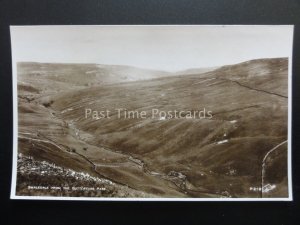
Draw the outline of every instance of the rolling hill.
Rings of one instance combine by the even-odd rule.
[[[287,91],[288,62],[286,58],[258,59],[234,65],[228,65],[212,70],[195,70],[191,73],[183,74],[172,74],[164,72],[144,70],[130,67],[87,64],[58,64],[20,63],[18,67],[19,150],[23,154],[32,157],[36,160],[51,162],[74,171],[83,171],[93,176],[107,179],[117,184],[142,193],[146,196],[177,197],[287,197],[287,145],[281,145],[273,151],[263,165],[264,156],[277,145],[287,140],[287,114],[288,110]],[[212,112],[213,118],[171,118],[151,117],[152,110],[167,111],[200,111],[204,109]],[[148,114],[145,119],[139,118],[118,118],[116,108],[123,108],[133,111],[144,111]],[[97,119],[85,118],[85,109],[99,110],[109,110],[113,113],[110,118]],[[262,170],[263,166],[265,171],[262,185]]]

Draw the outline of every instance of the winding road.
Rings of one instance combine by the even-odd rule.
[[[274,147],[266,153],[262,161],[262,165],[261,178],[261,197],[263,197],[263,196],[264,180],[265,176],[266,168],[265,170],[266,162],[266,161],[270,154],[276,150],[278,148],[284,144],[288,142],[288,140],[285,140]]]

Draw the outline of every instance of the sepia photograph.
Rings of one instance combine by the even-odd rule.
[[[293,35],[293,25],[104,25],[84,26],[10,26],[12,51],[13,83],[14,142],[11,199],[108,200],[181,201],[253,201],[292,200],[291,147],[291,78]]]

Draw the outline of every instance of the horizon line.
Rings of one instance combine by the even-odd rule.
[[[289,56],[285,56],[287,57],[273,57],[255,58],[230,64],[226,64],[218,65],[203,67],[191,67],[179,70],[172,71],[170,70],[158,69],[146,67],[142,67],[133,65],[125,64],[103,64],[96,62],[81,63],[79,62],[60,62],[32,61],[17,61],[16,64],[23,63],[28,63],[47,64],[61,64],[78,65],[82,64],[83,65],[93,65],[110,66],[129,67],[146,70],[161,72],[174,73],[183,72],[187,70],[200,69],[208,69],[219,68],[225,66],[230,66],[239,64],[256,60],[275,59],[289,59]]]

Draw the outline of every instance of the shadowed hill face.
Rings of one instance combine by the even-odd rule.
[[[119,183],[126,184],[135,189],[164,197],[184,196],[189,197],[260,197],[260,192],[254,191],[253,187],[261,187],[262,160],[269,150],[287,139],[287,73],[288,64],[287,59],[261,59],[223,67],[212,71],[196,74],[172,76],[152,79],[159,76],[159,72],[152,73],[150,80],[128,79],[126,83],[117,82],[120,77],[117,71],[121,68],[136,77],[135,72],[129,68],[105,66],[105,76],[99,75],[99,68],[94,65],[66,65],[68,66],[45,64],[33,69],[31,65],[23,64],[20,89],[19,107],[20,131],[36,133],[38,130],[53,141],[64,146],[65,150],[76,148],[76,154],[67,152],[46,154],[47,149],[42,159],[61,161],[56,159],[60,155],[66,155],[64,165],[76,170],[76,164],[80,165],[80,169],[94,174],[98,173]],[[286,169],[287,146],[280,146],[280,153],[270,158],[267,167],[272,171],[267,171],[265,180],[278,186],[273,195],[269,192],[269,197],[286,197],[287,174]],[[38,83],[47,82],[46,86],[53,81],[77,86],[77,78],[83,81],[99,81],[99,77],[112,82],[94,84],[89,87],[63,89],[57,93],[50,94],[41,90],[42,85],[37,85],[35,78],[26,89],[24,85],[36,71],[41,71],[47,74],[45,78],[40,73]],[[204,109],[212,112],[213,117],[204,119],[194,118],[162,118],[158,116],[151,118],[153,108],[162,111],[200,111]],[[116,108],[148,112],[145,119],[121,119],[117,117]],[[111,110],[111,117],[95,120],[85,117],[86,108],[94,110]],[[95,170],[84,166],[82,155],[92,163]],[[27,148],[20,145],[19,151],[38,155]],[[59,81],[53,79],[54,73],[48,71],[57,71]],[[88,145],[88,151],[81,150]]]

